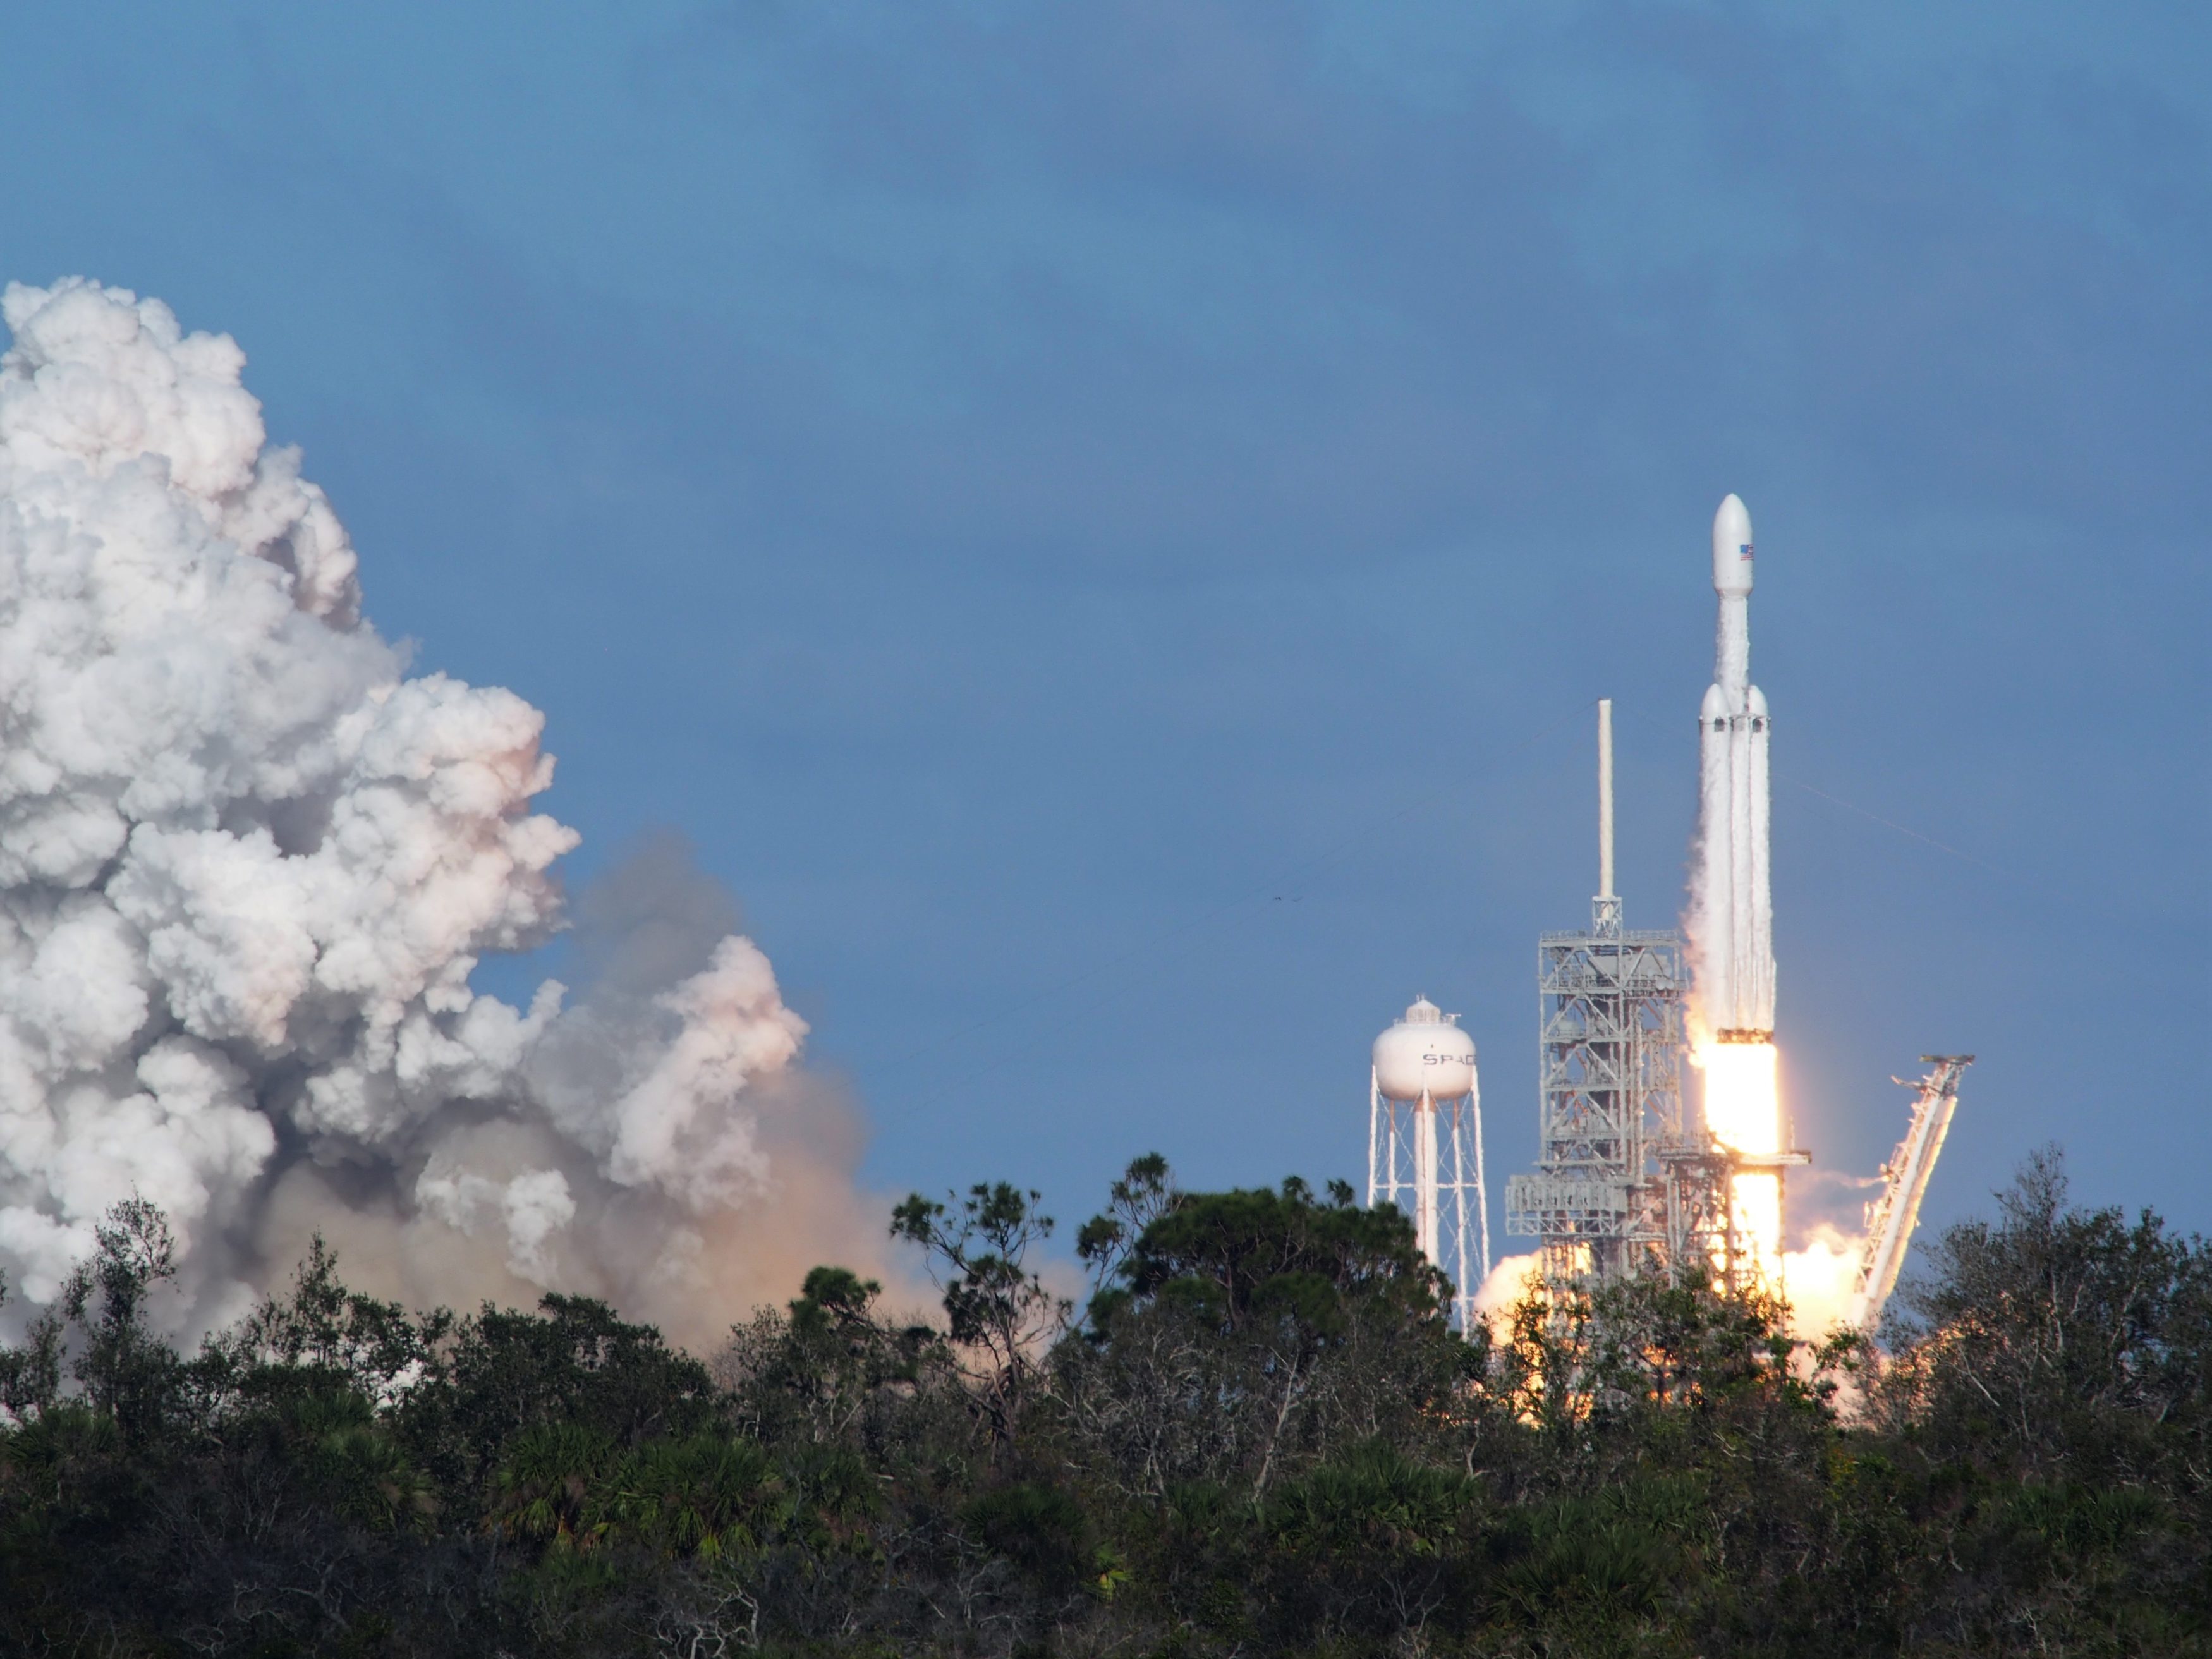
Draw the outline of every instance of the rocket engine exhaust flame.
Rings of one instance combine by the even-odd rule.
[[[1783,1153],[1776,1047],[1771,1041],[1711,1040],[1699,1045],[1693,1057],[1703,1078],[1706,1127],[1724,1147],[1754,1158]],[[1756,1273],[1771,1284],[1779,1284],[1782,1269],[1782,1179],[1779,1170],[1751,1170],[1734,1174],[1731,1182],[1738,1236]]]
[[[33,1302],[52,1297],[106,1206],[136,1191],[167,1210],[182,1243],[183,1324],[204,1328],[236,1315],[323,1231],[363,1289],[418,1302],[534,1301],[541,1287],[602,1296],[697,1340],[828,1259],[873,1267],[880,1247],[850,1186],[856,1139],[837,1096],[795,1064],[806,1025],[782,1003],[773,969],[711,882],[672,860],[623,878],[598,926],[614,967],[576,1000],[550,981],[521,1009],[471,987],[482,954],[530,948],[562,924],[553,864],[578,837],[530,805],[552,779],[538,712],[510,691],[421,675],[362,618],[355,551],[323,491],[301,477],[297,451],[270,445],[229,337],[185,331],[161,302],[74,278],[46,289],[10,285],[0,307],[14,341],[0,362],[0,1270]]]

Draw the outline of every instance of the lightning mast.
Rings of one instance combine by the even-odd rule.
[[[1899,1277],[1915,1228],[1923,1199],[1954,1112],[1960,1079],[1973,1055],[1923,1055],[1921,1060],[1935,1067],[1917,1085],[1910,1128],[1884,1169],[1885,1188],[1866,1211],[1868,1243],[1850,1307],[1849,1324],[1862,1334],[1871,1336]]]

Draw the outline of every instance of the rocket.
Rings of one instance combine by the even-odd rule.
[[[1721,1042],[1765,1042],[1771,1040],[1775,993],[1770,872],[1769,720],[1765,699],[1749,678],[1748,602],[1753,582],[1753,531],[1747,510],[1739,497],[1730,493],[1719,506],[1712,529],[1713,580],[1719,603],[1714,682],[1705,695],[1700,718],[1700,837],[1697,911],[1693,935],[1698,1004],[1713,1036]]]

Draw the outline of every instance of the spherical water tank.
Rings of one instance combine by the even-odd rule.
[[[1476,1046],[1471,1036],[1455,1025],[1456,1016],[1444,1014],[1424,997],[1417,999],[1401,1019],[1379,1036],[1373,1045],[1373,1060],[1379,1091],[1384,1097],[1397,1101],[1416,1101],[1425,1092],[1433,1100],[1452,1099],[1472,1092],[1475,1084]]]

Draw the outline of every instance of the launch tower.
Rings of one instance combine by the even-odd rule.
[[[1611,702],[1599,702],[1600,880],[1588,932],[1544,933],[1539,942],[1540,1048],[1540,1144],[1536,1173],[1511,1177],[1507,1192],[1507,1229],[1537,1238],[1546,1279],[1610,1279],[1690,1263],[1725,1263],[1733,1258],[1728,1199],[1728,1160],[1686,1115],[1683,1079],[1686,976],[1684,941],[1674,931],[1626,930],[1613,880]]]

